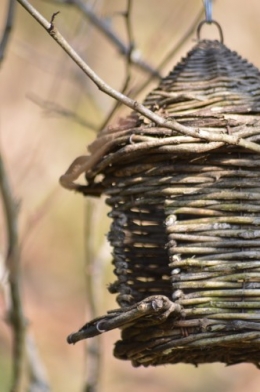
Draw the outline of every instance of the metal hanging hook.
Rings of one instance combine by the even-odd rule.
[[[222,29],[219,23],[212,19],[212,6],[213,0],[203,0],[204,7],[205,11],[205,20],[199,23],[197,30],[197,39],[199,40],[201,39],[200,36],[201,29],[204,24],[213,24],[217,27],[219,34],[220,38],[220,42],[223,43],[224,40],[223,35]]]

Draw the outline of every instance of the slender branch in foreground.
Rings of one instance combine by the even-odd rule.
[[[4,31],[2,37],[0,44],[0,65],[3,60],[5,51],[6,50],[13,24],[15,10],[16,2],[15,0],[9,0],[8,8],[7,13]]]
[[[11,392],[16,392],[21,390],[21,381],[25,347],[24,348],[25,328],[25,320],[20,290],[20,251],[18,241],[17,216],[18,207],[13,197],[7,174],[1,154],[0,155],[0,188],[2,195],[3,208],[5,216],[7,235],[8,247],[6,259],[6,265],[9,275],[9,285],[11,304],[8,320],[12,326],[13,336],[13,371]]]
[[[154,78],[162,78],[159,72],[144,60],[142,58],[139,51],[133,51],[130,45],[126,45],[124,42],[116,33],[111,27],[107,20],[98,16],[94,11],[92,6],[81,0],[47,0],[48,2],[51,1],[51,3],[57,3],[65,5],[73,5],[83,13],[87,18],[107,39],[118,49],[119,53],[128,58],[131,53],[131,60],[134,65],[140,69],[150,74]]]
[[[83,60],[69,44],[59,32],[54,28],[50,30],[50,23],[26,0],[17,0],[42,26],[84,72],[96,85],[98,89],[132,109],[158,125],[178,132],[184,135],[212,142],[216,142],[227,143],[233,145],[237,145],[258,153],[260,153],[260,146],[256,143],[246,140],[238,136],[234,136],[226,134],[220,134],[215,132],[211,132],[197,128],[188,127],[181,124],[171,118],[165,118],[153,112],[138,102],[129,98],[111,87],[102,80]],[[77,178],[76,170],[71,176]],[[62,185],[66,187],[66,183]]]

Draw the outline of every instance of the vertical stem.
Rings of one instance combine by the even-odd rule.
[[[98,317],[99,302],[100,276],[101,273],[100,258],[95,256],[94,243],[95,221],[93,211],[95,206],[93,200],[88,199],[86,200],[85,223],[84,237],[85,249],[85,258],[86,280],[86,287],[89,310],[90,319]],[[100,335],[87,342],[85,348],[86,358],[85,373],[86,375],[85,384],[83,388],[83,392],[98,392],[99,388],[101,369],[101,342]]]
[[[0,65],[1,65],[9,39],[10,35],[13,25],[14,16],[16,4],[16,0],[9,0],[8,8],[6,18],[5,26],[3,34],[1,39],[0,46]]]
[[[17,216],[18,207],[13,197],[7,174],[1,154],[0,155],[0,188],[2,195],[3,208],[5,216],[7,236],[8,246],[6,260],[6,266],[9,273],[9,283],[11,303],[11,307],[9,317],[13,332],[13,372],[11,392],[18,392],[21,388],[22,368],[23,366],[24,350],[25,322],[24,317],[20,289],[20,254],[18,241]]]
[[[51,390],[47,377],[45,370],[35,344],[33,336],[27,333],[25,338],[26,342],[26,351],[28,360],[29,374],[29,383],[28,392],[50,392]]]
[[[132,23],[131,19],[132,15],[133,1],[131,0],[127,0],[126,10],[124,13],[126,28],[127,37],[129,50],[126,57],[126,73],[124,82],[122,87],[120,91],[123,95],[126,93],[130,83],[131,79],[131,72],[133,61],[133,55],[135,47],[132,28]],[[100,127],[99,132],[106,127],[113,117],[118,109],[122,104],[120,101],[116,101],[112,108],[102,123]]]

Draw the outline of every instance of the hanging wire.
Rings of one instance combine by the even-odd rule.
[[[206,22],[210,24],[212,23],[212,0],[205,0],[203,1],[204,5],[205,13]]]

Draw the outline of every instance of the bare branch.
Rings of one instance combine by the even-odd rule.
[[[139,51],[133,51],[131,45],[126,45],[124,42],[116,33],[111,27],[107,20],[98,16],[93,10],[92,6],[86,3],[81,0],[43,0],[53,3],[57,3],[67,5],[72,5],[78,8],[98,30],[117,48],[120,54],[127,57],[131,56],[131,62],[137,67],[143,71],[148,73],[154,78],[161,78],[160,73],[142,58]]]
[[[9,283],[11,303],[11,307],[9,313],[9,321],[12,327],[13,337],[13,372],[11,392],[16,392],[20,391],[21,387],[22,369],[24,356],[25,321],[20,289],[20,251],[18,242],[17,213],[18,207],[13,197],[7,174],[1,154],[0,155],[0,186],[5,217],[8,242],[8,247],[6,259],[6,265],[9,275]]]
[[[5,51],[6,50],[13,24],[16,1],[14,0],[9,0],[9,3],[7,13],[5,26],[4,31],[0,44],[0,65],[3,60]]]

